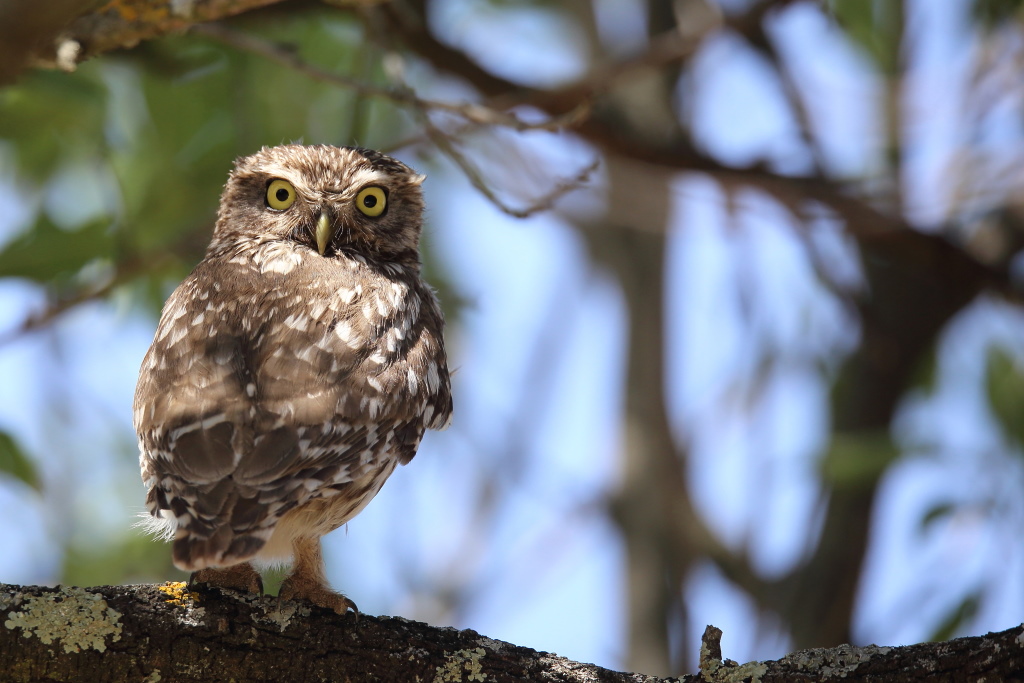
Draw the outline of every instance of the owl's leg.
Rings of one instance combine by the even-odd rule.
[[[357,605],[345,596],[329,588],[325,574],[320,537],[298,537],[293,541],[294,559],[293,569],[281,585],[279,596],[285,599],[297,599],[306,600],[318,606],[334,610],[337,614],[344,614],[350,609],[358,613]]]
[[[192,573],[189,580],[189,584],[201,583],[221,588],[227,588],[245,592],[246,591],[262,595],[263,587],[261,576],[250,563],[247,562],[224,568],[206,568]]]

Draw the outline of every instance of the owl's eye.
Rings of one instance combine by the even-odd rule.
[[[381,215],[385,210],[387,203],[387,194],[383,188],[375,186],[371,186],[365,188],[359,192],[356,198],[356,206],[362,213],[370,217],[376,217]]]
[[[281,179],[275,179],[268,185],[266,196],[266,200],[269,207],[276,210],[283,210],[287,209],[295,202],[296,196],[295,190],[291,183]]]

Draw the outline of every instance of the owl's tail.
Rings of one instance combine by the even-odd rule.
[[[227,567],[249,561],[262,549],[274,531],[273,518],[268,514],[271,506],[258,500],[258,494],[251,497],[243,495],[230,479],[199,491],[185,485],[173,493],[156,486],[151,491],[146,503],[150,508],[149,519],[139,525],[167,540],[173,540],[172,557],[175,566],[185,571]]]
[[[205,538],[185,532],[173,541],[172,555],[175,566],[185,571],[195,571],[212,567],[221,568],[241,563],[252,559],[266,543],[265,532],[235,535],[230,527],[226,525],[217,529],[213,535]]]

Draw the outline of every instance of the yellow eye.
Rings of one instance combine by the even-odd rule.
[[[269,207],[276,210],[283,210],[287,209],[295,202],[296,194],[294,187],[287,181],[281,179],[277,179],[272,181],[268,187],[266,195],[266,200]]]
[[[370,217],[376,217],[381,215],[385,210],[387,203],[387,196],[383,188],[375,186],[365,188],[359,192],[356,198],[356,206],[362,213]]]

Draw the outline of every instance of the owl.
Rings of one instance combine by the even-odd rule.
[[[424,178],[399,161],[373,150],[350,147],[283,145],[237,160],[223,192],[213,237],[203,260],[166,301],[152,344],[144,358],[134,400],[134,423],[139,439],[149,525],[171,541],[174,565],[192,573],[192,580],[217,586],[263,592],[258,567],[291,562],[292,568],[281,588],[281,597],[306,600],[342,614],[356,605],[326,584],[320,538],[360,513],[396,468],[412,461],[426,429],[444,429],[451,420],[452,403],[439,302],[422,278],[418,247],[424,203],[420,186]]]

